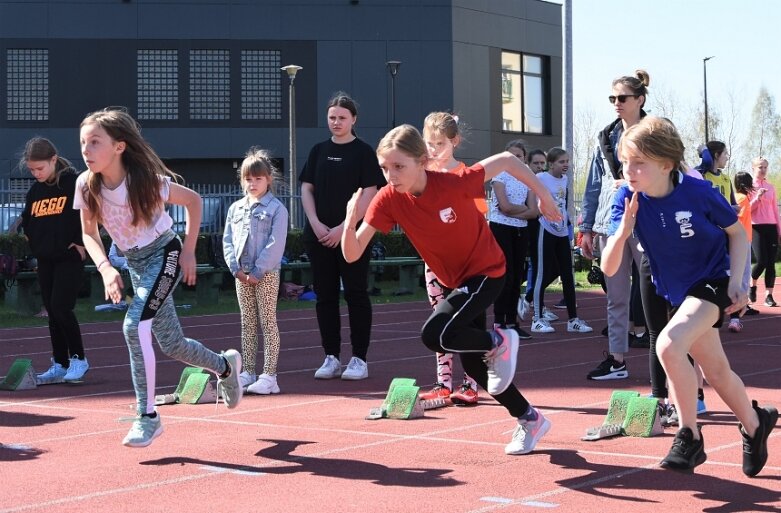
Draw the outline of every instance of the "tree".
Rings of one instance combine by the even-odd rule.
[[[761,87],[752,111],[748,137],[745,145],[751,158],[762,156],[769,161],[771,171],[778,170],[779,160],[781,156],[781,116],[776,112],[774,98],[765,87]]]

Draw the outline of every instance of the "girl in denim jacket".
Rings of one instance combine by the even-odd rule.
[[[279,178],[279,173],[273,166],[267,151],[251,147],[240,166],[239,177],[245,196],[231,205],[228,211],[223,240],[224,258],[231,272],[236,277],[236,289],[241,315],[242,359],[244,363],[244,369],[239,378],[242,386],[249,393],[266,395],[280,393],[277,381],[277,364],[280,347],[280,339],[276,316],[281,261],[286,244],[288,213],[283,204],[272,193],[275,177]],[[256,377],[255,364],[257,353],[257,332],[259,316],[264,340],[264,360],[263,373]]]

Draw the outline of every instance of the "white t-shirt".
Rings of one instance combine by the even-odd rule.
[[[525,205],[529,189],[525,184],[506,172],[502,172],[493,178],[491,182],[499,182],[505,185],[505,193],[509,201],[516,205]],[[505,225],[516,227],[526,227],[528,223],[526,219],[521,219],[504,215],[500,210],[498,201],[494,192],[491,200],[489,216],[489,221]]]
[[[135,227],[132,223],[132,212],[128,200],[128,193],[125,179],[116,189],[101,188],[101,195],[102,199],[101,208],[103,226],[121,251],[143,248],[151,243],[172,227],[173,221],[163,207],[152,217],[153,221],[150,225],[140,222]],[[76,193],[74,197],[74,209],[89,209],[82,193],[91,171],[84,171],[79,176],[76,183]],[[164,203],[167,201],[170,193],[170,178],[161,176],[160,195]]]
[[[567,176],[565,175],[557,179],[548,172],[544,172],[536,175],[537,177],[550,192],[562,217],[562,221],[556,222],[550,221],[542,216],[539,219],[541,226],[547,231],[553,235],[560,237],[568,236],[568,228],[567,193]]]

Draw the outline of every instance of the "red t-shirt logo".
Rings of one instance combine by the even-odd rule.
[[[457,217],[455,211],[450,207],[439,211],[440,218],[444,223],[451,224],[456,222]]]

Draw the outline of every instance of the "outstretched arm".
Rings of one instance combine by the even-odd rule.
[[[358,260],[367,247],[373,236],[376,232],[376,229],[365,222],[356,231],[356,226],[362,214],[361,209],[364,213],[366,208],[364,200],[362,199],[363,189],[359,188],[353,195],[347,205],[345,221],[344,220],[341,242],[343,256],[348,263]]]
[[[558,221],[562,219],[561,213],[559,212],[556,204],[547,188],[541,183],[527,165],[515,156],[509,152],[508,151],[491,156],[479,162],[485,170],[486,181],[504,171],[525,184],[537,195],[539,203],[539,210],[543,216],[552,221]]]

